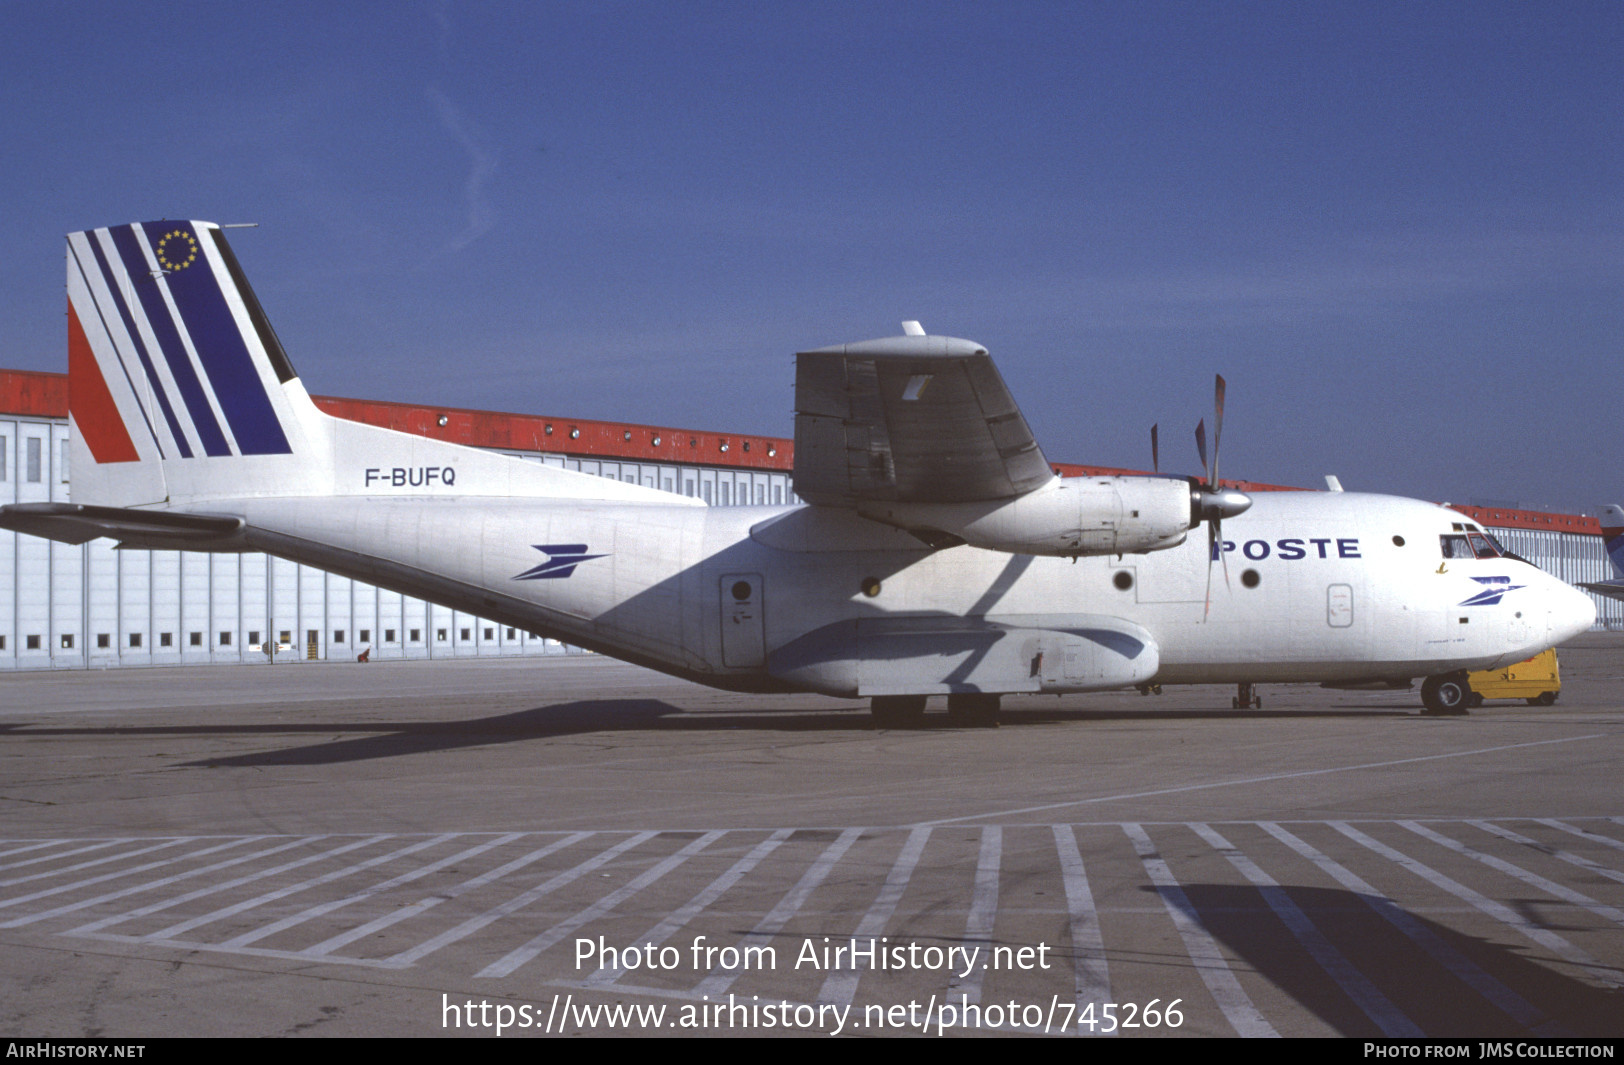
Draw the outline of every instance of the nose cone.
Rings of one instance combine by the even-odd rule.
[[[1558,581],[1551,597],[1550,614],[1551,636],[1553,642],[1560,643],[1589,630],[1596,618],[1595,604],[1588,594]]]

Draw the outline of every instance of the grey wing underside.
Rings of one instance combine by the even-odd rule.
[[[1055,476],[986,350],[971,342],[947,337],[904,336],[803,352],[797,355],[794,488],[797,494],[811,503],[849,506],[863,500],[954,503],[1006,499],[1026,494]]]

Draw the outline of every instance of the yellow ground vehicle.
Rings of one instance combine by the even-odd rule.
[[[1470,691],[1469,701],[1471,706],[1478,706],[1486,699],[1524,698],[1529,705],[1549,706],[1555,703],[1561,686],[1556,652],[1553,647],[1529,659],[1502,668],[1469,672],[1466,677]]]

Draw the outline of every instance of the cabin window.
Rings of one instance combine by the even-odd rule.
[[[1482,559],[1500,557],[1501,553],[1491,539],[1483,534],[1474,532],[1468,534],[1468,540],[1477,558]]]
[[[1445,534],[1440,537],[1443,559],[1469,559],[1474,557],[1465,535],[1455,534]]]

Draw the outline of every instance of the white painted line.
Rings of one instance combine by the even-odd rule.
[[[1609,986],[1624,987],[1624,981],[1589,955],[1553,932],[1535,925],[1507,906],[1491,899],[1356,829],[1346,822],[1334,821],[1328,823],[1339,832],[1448,893],[1453,895],[1583,969],[1593,972]]]
[[[965,947],[981,949],[980,959],[986,959],[994,946],[994,933],[999,894],[1002,847],[1002,827],[994,825],[983,827],[971,902],[966,920]],[[976,964],[962,977],[955,971],[950,978],[949,991],[963,997],[961,1002],[976,1005],[980,1003],[986,965]]]
[[[233,938],[221,945],[228,947],[243,946],[352,904],[369,899],[394,888],[428,876],[442,868],[473,857],[522,837],[524,833],[505,834],[481,844],[463,850],[425,866],[409,871],[370,887],[335,900],[319,904],[259,929]],[[454,838],[447,835],[439,839]]]
[[[911,830],[874,902],[859,923],[853,935],[854,940],[868,940],[884,948],[879,942],[905,891],[908,883],[931,833],[931,828],[922,826]],[[851,965],[836,968],[828,974],[817,997],[819,1003],[848,1006],[854,998],[861,971],[854,959]]]
[[[1257,1009],[1238,982],[1221,950],[1202,925],[1198,914],[1140,824],[1125,823],[1121,826],[1131,840],[1142,863],[1183,941],[1191,962],[1234,1030],[1243,1037],[1278,1037],[1277,1033]]]
[[[563,837],[460,884],[446,892],[433,895],[332,937],[302,951],[296,952],[299,957],[311,960],[323,960],[338,948],[422,913],[446,901],[452,900],[495,881],[557,851],[592,836],[593,832],[577,832]]]
[[[1398,822],[1404,828],[1457,853],[1466,856],[1553,896],[1580,907],[1595,915],[1617,924],[1624,925],[1624,910],[1597,901],[1579,892],[1495,856],[1477,850],[1414,821],[1407,820]]]
[[[1070,931],[1075,958],[1075,993],[1076,1015],[1103,1018],[1103,1005],[1111,1001],[1109,970],[1101,925],[1073,828],[1068,825],[1053,825],[1052,829],[1068,904]],[[1120,1031],[1115,1029],[1109,1034],[1113,1036]]]
[[[864,829],[855,827],[846,829],[823,851],[797,883],[753,929],[742,938],[737,948],[742,955],[747,948],[765,946],[799,910],[844,854],[860,837]],[[742,970],[728,970],[719,966],[696,985],[692,995],[716,997],[726,992]]]
[[[747,854],[684,905],[643,935],[636,938],[631,942],[659,947],[672,935],[685,926],[718,899],[764,859],[793,833],[794,829],[779,829],[766,839],[759,843]],[[580,985],[585,988],[603,987],[616,983],[628,971],[622,966],[601,968]]]
[[[156,890],[186,880],[268,857],[308,843],[310,839],[285,840],[268,848],[113,892],[72,908],[82,908],[86,905],[97,904],[134,894]],[[182,895],[163,899],[138,909],[110,916],[70,930],[65,934],[80,935],[98,931],[106,927],[169,908],[223,889],[226,885],[215,884]],[[242,840],[220,845],[209,850],[217,851],[248,842],[259,842],[271,837],[248,837]],[[64,906],[61,911],[66,912],[69,908]]]
[[[634,879],[563,921],[556,924],[475,975],[479,977],[497,977],[506,976],[589,921],[604,916],[621,902],[651,885],[698,853],[725,833],[721,831],[712,831],[703,835]]]
[[[393,966],[406,967],[431,953],[459,940],[500,919],[509,916],[548,894],[611,861],[623,853],[658,835],[656,831],[645,831],[634,835],[568,870],[558,873],[525,892],[422,943],[387,959]]]
[[[1603,866],[1589,859],[1571,852],[1549,846],[1507,828],[1484,821],[1471,821],[1473,826],[1511,842],[1518,843],[1567,863],[1584,869],[1596,875],[1624,884],[1624,872]]]
[[[179,837],[133,850],[61,868],[0,881],[0,888],[37,880],[55,878],[86,869],[133,858],[160,850],[166,849],[194,841],[195,837]],[[78,882],[79,885],[99,882],[106,879],[129,874],[130,869],[97,879]],[[0,902],[0,907],[11,905],[11,900]],[[75,885],[68,885],[64,890],[71,890]],[[98,849],[93,846],[81,850]]]
[[[962,822],[1000,818],[1110,802],[1154,797],[1224,787],[1241,786],[1426,762],[1558,744],[1609,738],[1609,734],[1593,734],[1552,740],[1536,741],[1379,762],[1266,775],[1126,793],[922,822],[920,824],[937,826]]]
[[[249,838],[245,838],[191,852],[177,857],[149,862],[141,865],[27,895],[0,901],[0,907],[6,907],[41,898],[78,890],[98,884],[186,861],[247,842]],[[84,908],[100,900],[87,900],[26,918],[19,918],[3,923],[0,927],[15,927],[51,916]]]
[[[1192,823],[1189,827],[1221,854],[1255,887],[1298,942],[1354,1003],[1389,1038],[1421,1038],[1427,1034],[1408,1017],[1335,947],[1278,883],[1224,837],[1205,823]]]
[[[1582,838],[1617,850],[1624,851],[1624,841],[1602,835],[1557,819],[1538,819],[1538,823],[1553,827]]]
[[[73,855],[101,849],[118,844],[132,841],[123,839],[96,842],[66,851],[37,857],[0,866],[0,872],[43,862],[55,861]],[[15,848],[0,853],[0,858],[73,842],[68,840],[51,840]]]
[[[173,939],[185,932],[256,907],[274,898],[302,888],[303,883],[255,897],[172,925],[142,938],[157,940]],[[357,840],[323,852],[301,858],[245,876],[218,886],[215,890],[252,882],[341,855],[353,850],[392,838],[388,835],[378,835]]]
[[[1520,1025],[1543,1037],[1568,1034],[1563,1030],[1557,1030],[1549,1016],[1474,963],[1436,933],[1424,922],[1399,906],[1369,883],[1298,837],[1273,822],[1262,822],[1262,827],[1357,896],[1447,970]]]

